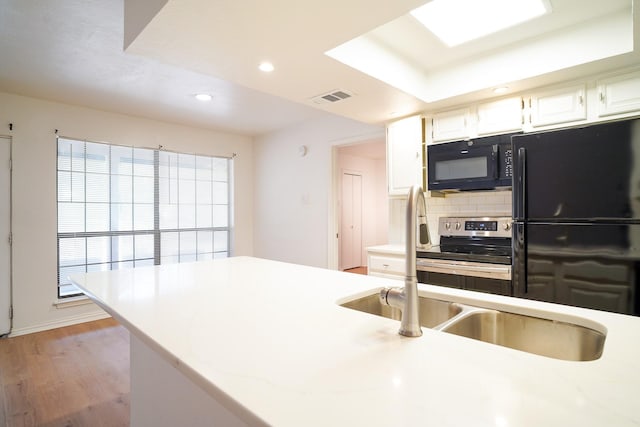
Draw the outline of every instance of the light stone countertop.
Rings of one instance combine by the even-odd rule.
[[[337,303],[389,286],[397,285],[398,281],[246,257],[76,275],[71,280],[123,325],[240,418],[267,426],[488,426],[497,427],[546,426],[636,426],[640,424],[640,318],[506,297],[419,284],[420,295],[568,321],[580,318],[585,326],[606,327],[607,335],[602,358],[587,362],[570,362],[543,357],[424,328],[422,338],[406,338],[396,334],[400,322],[340,307]]]
[[[385,244],[383,245],[372,246],[365,248],[370,252],[374,252],[386,254],[399,255],[406,255],[406,248],[404,244]]]

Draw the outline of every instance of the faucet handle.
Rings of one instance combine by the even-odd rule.
[[[425,247],[423,246],[428,245],[430,246],[430,238],[427,223],[422,223],[424,224],[419,224],[419,242],[421,247]]]
[[[387,298],[388,294],[391,289],[392,288],[382,288],[379,293],[379,299],[381,304],[384,305],[389,305]]]

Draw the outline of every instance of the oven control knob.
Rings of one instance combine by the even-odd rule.
[[[461,226],[460,222],[456,222],[455,227],[456,230],[460,230]]]
[[[445,227],[448,231],[451,227],[451,224],[449,222],[445,222]]]
[[[511,224],[507,222],[507,223],[504,224],[503,227],[505,231],[509,231],[511,228]]]

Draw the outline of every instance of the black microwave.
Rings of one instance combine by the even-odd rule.
[[[511,137],[513,133],[452,142],[435,144],[427,146],[428,172],[428,191],[457,191],[507,189],[512,187],[512,154]]]

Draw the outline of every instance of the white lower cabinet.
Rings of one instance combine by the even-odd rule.
[[[371,247],[367,249],[368,261],[368,274],[373,276],[389,278],[393,279],[404,280],[405,275],[406,263],[404,252],[385,246],[379,246],[377,247]]]

